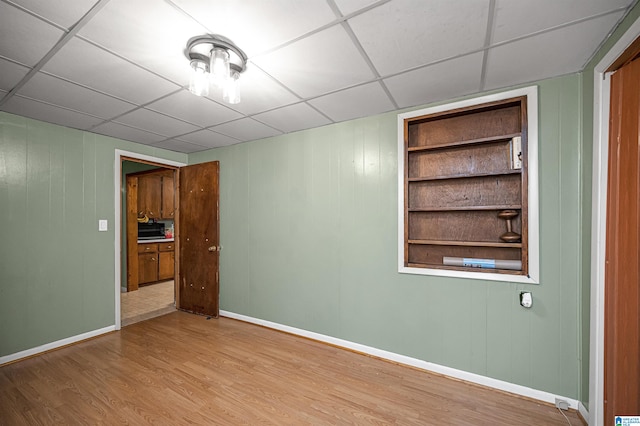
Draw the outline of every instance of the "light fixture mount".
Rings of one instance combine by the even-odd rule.
[[[223,89],[224,100],[232,104],[240,101],[238,78],[246,69],[248,58],[246,54],[228,38],[217,34],[206,34],[189,39],[184,53],[190,62],[192,73],[189,89],[192,93],[201,96],[207,96],[209,92],[209,76],[211,76],[213,83]]]

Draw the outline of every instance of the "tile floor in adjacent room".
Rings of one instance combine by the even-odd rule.
[[[172,312],[176,310],[174,304],[174,281],[172,280],[141,287],[136,291],[121,293],[121,326],[124,326]]]

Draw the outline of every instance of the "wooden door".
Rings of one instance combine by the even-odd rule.
[[[640,152],[639,148],[640,104],[640,60],[635,60],[619,69],[612,75],[611,84],[608,193],[607,208],[605,282],[604,411],[604,425],[614,425],[614,415],[640,415],[640,207]]]
[[[179,245],[179,287],[178,308],[193,313],[218,317],[219,305],[219,214],[218,210],[219,192],[219,162],[209,162],[179,168],[179,227],[178,231]]]

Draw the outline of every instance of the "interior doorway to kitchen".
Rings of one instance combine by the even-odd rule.
[[[174,227],[175,211],[175,169],[162,167],[153,164],[125,159],[121,163],[122,186],[121,279],[121,325],[125,326],[171,312],[175,310],[175,287],[174,283],[175,259]],[[143,228],[141,236],[139,228]]]
[[[175,284],[172,273],[170,279],[156,280],[151,284],[139,286],[136,291],[127,291],[127,260],[129,256],[137,255],[137,241],[132,240],[137,237],[137,233],[131,238],[127,238],[127,175],[148,171],[159,170],[173,171],[186,164],[130,152],[116,150],[116,154],[114,170],[116,215],[115,226],[116,241],[115,248],[116,279],[115,306],[115,318],[116,330],[124,326],[170,312],[175,310]],[[152,242],[143,247],[157,246],[163,244],[163,250],[172,245],[166,238],[161,238],[165,241],[160,243]],[[162,219],[167,222],[164,218],[157,218],[158,222]],[[163,255],[169,254],[164,251]]]

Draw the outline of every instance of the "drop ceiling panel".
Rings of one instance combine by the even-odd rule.
[[[237,140],[225,135],[208,130],[203,130],[196,132],[179,136],[175,139],[177,139],[201,146],[207,148],[206,149],[236,144],[240,142]]]
[[[498,88],[525,82],[530,82],[546,78],[580,71],[607,33],[618,20],[622,13],[608,15],[595,19],[541,34],[537,36],[506,44],[490,49],[487,58],[486,89]]]
[[[155,147],[165,149],[173,151],[185,153],[189,153],[201,151],[207,149],[207,148],[198,145],[183,141],[174,139],[170,139],[152,145]]]
[[[249,57],[287,42],[331,22],[336,18],[326,0],[306,0],[302,1],[272,0],[268,1],[260,0],[219,0],[214,2],[197,0],[173,0],[175,4],[208,28],[210,32],[224,35],[238,45]]]
[[[188,122],[203,127],[207,127],[243,117],[240,113],[234,111],[208,98],[196,96],[186,90],[182,90],[178,92],[148,105],[147,108]]]
[[[347,15],[351,13],[355,12],[376,2],[375,0],[334,0],[340,11],[343,15]]]
[[[123,125],[113,122],[109,122],[100,125],[90,130],[93,132],[112,137],[136,142],[144,144],[154,144],[166,139],[166,137]]]
[[[248,141],[255,140],[278,135],[282,133],[281,132],[250,118],[246,118],[219,125],[210,129],[236,139],[239,141]]]
[[[493,36],[493,43],[505,41],[570,22],[626,7],[631,4],[634,0],[581,0],[578,8],[575,2],[551,0],[541,0],[529,2],[515,2],[511,0],[496,0],[495,22]]]
[[[347,21],[380,74],[385,76],[436,61],[469,53],[483,47],[487,26],[489,1],[449,0],[433,0],[426,2],[416,2],[412,0],[394,0]]]
[[[479,91],[483,56],[481,52],[450,60],[383,80],[400,108],[419,105],[445,99],[451,99],[463,95]]]
[[[40,16],[56,24],[68,29],[72,26],[88,12],[99,0],[57,0],[53,1],[33,0],[11,0]]]
[[[90,114],[101,118],[108,119],[121,114],[134,108],[134,105],[74,84],[40,72],[27,82],[17,93],[21,95]]]
[[[336,122],[377,114],[395,109],[395,107],[380,84],[381,83],[375,82],[348,89],[321,97],[308,101],[309,103]]]
[[[63,31],[13,6],[0,1],[0,55],[31,67],[37,64],[42,58],[57,42],[63,34]]]
[[[78,38],[73,38],[49,61],[44,66],[42,70],[100,91],[139,105],[146,103],[179,89],[179,86],[153,74],[104,50]],[[78,62],[77,58],[83,58]]]
[[[281,131],[287,133],[309,128],[322,126],[331,123],[331,121],[305,103],[299,103],[253,116],[257,120]]]
[[[0,89],[8,91],[12,89],[16,84],[22,80],[29,70],[29,68],[22,66],[6,60],[0,58]]]
[[[22,111],[27,116],[82,129],[90,129],[144,144],[158,144],[186,153],[201,147],[223,146],[393,110],[579,72],[637,0],[510,1],[504,0],[240,0],[0,0],[0,91],[10,92],[15,99],[2,95],[0,110]],[[242,101],[232,106],[223,102],[218,89],[203,99],[186,92],[191,70],[184,51],[189,38],[215,32],[231,39],[250,55],[247,70],[239,79]],[[98,3],[100,7],[72,39],[63,38],[63,28],[70,28]],[[42,63],[42,70],[31,75],[28,69]],[[491,37],[489,46],[484,44],[488,33]]]
[[[287,89],[264,73],[255,64],[249,63],[247,69],[238,81],[241,95],[241,103],[232,106],[232,108],[244,114],[253,114],[257,113],[300,101],[300,99],[287,90]]]
[[[263,70],[289,88],[298,95],[304,98],[320,95],[329,91],[343,88],[370,80],[374,75],[362,57],[345,31],[341,26],[335,26],[261,57],[254,60]]]
[[[183,51],[189,39],[194,36],[206,33],[204,28],[164,1],[154,0],[111,0],[103,9],[80,30],[81,35],[118,54],[183,86],[189,84],[189,62],[184,55]]]
[[[18,96],[14,96],[3,106],[3,110],[15,114],[47,122],[78,129],[86,130],[102,121],[101,119],[65,109]]]
[[[142,108],[126,114],[116,119],[118,123],[132,126],[144,130],[170,137],[198,130],[198,127],[188,123]]]

